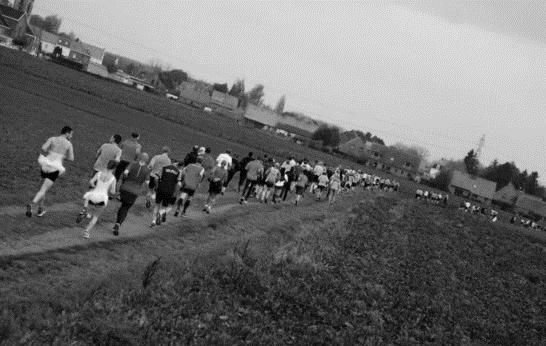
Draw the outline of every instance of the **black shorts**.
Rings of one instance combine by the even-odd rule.
[[[170,205],[174,205],[174,204],[176,201],[176,197],[172,196],[172,194],[166,194],[158,192],[155,199],[156,204],[160,204],[164,207],[166,207]]]
[[[223,185],[222,185],[221,181],[215,182],[211,181],[209,185],[209,193],[216,194],[217,194],[221,193]]]
[[[92,201],[88,201],[89,205],[100,207],[105,206],[105,205],[104,201],[96,203]]]
[[[127,161],[120,161],[117,166],[114,174],[117,181],[119,181],[125,170],[128,166],[131,163]]]
[[[321,191],[324,191],[326,188],[326,186],[320,185],[318,185],[318,189]]]
[[[180,188],[180,192],[187,194],[189,197],[193,197],[194,193],[195,195],[195,190],[191,189],[188,188],[183,186],[183,187]]]
[[[267,182],[266,180],[265,185],[269,188],[275,187],[273,186],[276,185],[272,182]]]
[[[303,195],[303,194],[305,190],[305,186],[296,186],[296,194],[299,195]]]
[[[318,175],[314,175],[314,173],[311,177],[311,182],[314,183],[318,183],[319,179],[319,176]]]
[[[136,200],[138,197],[138,195],[128,192],[129,191],[120,190],[120,198],[122,203],[130,204],[130,205],[134,204]]]
[[[40,174],[42,179],[48,179],[52,181],[53,182],[55,182],[58,177],[60,173],[61,172],[57,171],[47,173],[42,170],[41,170]]]
[[[148,187],[152,190],[155,189],[157,184],[156,180],[157,178],[153,176],[150,176]]]

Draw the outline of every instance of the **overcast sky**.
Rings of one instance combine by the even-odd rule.
[[[273,106],[282,94],[287,94],[286,109],[301,112],[343,127],[370,131],[392,144],[398,141],[428,147],[432,159],[441,157],[461,159],[485,133],[486,141],[481,162],[488,165],[495,157],[501,162],[514,161],[521,168],[538,171],[542,182],[546,182],[546,163],[543,139],[546,127],[546,1],[496,1],[360,2],[249,1],[245,2],[157,0],[36,0],[34,14],[57,14],[63,18],[62,31],[74,31],[82,40],[145,62],[155,57],[206,81],[232,84],[236,78],[244,78],[248,89],[257,83],[265,84],[266,102]]]

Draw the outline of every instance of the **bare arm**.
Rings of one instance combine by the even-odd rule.
[[[100,174],[100,172],[97,172],[91,179],[89,182],[90,186],[95,186],[97,181]]]
[[[71,161],[74,161],[74,153],[72,144],[70,142],[70,145],[68,149],[67,148],[66,159],[67,159]]]
[[[49,151],[50,145],[51,147],[51,142],[52,138],[49,138],[42,146],[41,148],[44,153],[48,153]]]

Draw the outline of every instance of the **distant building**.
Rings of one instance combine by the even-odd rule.
[[[62,55],[65,57],[68,57],[70,50],[70,41],[69,39],[50,32],[44,31],[40,31],[40,48],[42,53],[51,55],[56,47],[60,47],[62,51]]]
[[[459,171],[454,171],[449,187],[450,192],[456,195],[460,196],[488,204],[493,200],[496,190],[496,182],[491,181],[478,177],[473,176]]]
[[[366,142],[360,137],[355,137],[337,147],[339,151],[364,163],[369,166],[382,170],[395,175],[408,178],[413,179],[417,176],[421,160],[418,156],[409,154],[397,148],[386,146],[376,143],[370,142]]]
[[[201,109],[205,107],[209,107],[211,103],[211,98],[210,93],[206,90],[197,90],[195,84],[188,82],[183,82],[179,87],[180,93],[179,100],[183,103]]]
[[[232,111],[236,109],[239,105],[239,99],[227,93],[223,93],[213,89],[211,97],[211,105],[213,108],[219,108]]]
[[[511,182],[502,188],[495,192],[493,199],[494,203],[502,206],[509,207],[513,207],[517,200],[520,193]]]
[[[521,193],[518,197],[515,206],[515,211],[524,214],[538,217],[542,218],[546,218],[546,203],[541,198],[527,194]]]
[[[269,128],[275,128],[280,119],[280,117],[277,113],[272,110],[256,105],[252,104],[248,104],[245,111],[244,116],[245,125],[253,127],[262,128],[266,127]]]
[[[19,10],[10,6],[0,5],[0,36],[1,34],[0,40],[9,41],[6,39],[17,40],[26,40],[28,44],[32,45],[35,39],[35,35],[28,23],[29,16],[27,12]]]

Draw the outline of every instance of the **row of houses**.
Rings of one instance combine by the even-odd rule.
[[[421,158],[394,147],[387,146],[372,142],[365,142],[362,138],[357,136],[339,145],[338,150],[344,154],[354,158],[368,166],[370,166],[401,177],[405,177],[411,179],[415,179],[418,175],[421,162]]]
[[[488,205],[495,204],[503,209],[529,216],[537,218],[546,218],[546,203],[541,198],[527,194],[520,190],[516,189],[512,182],[497,191],[497,183],[459,171],[454,171],[452,177],[449,187],[450,192],[456,195]]]

